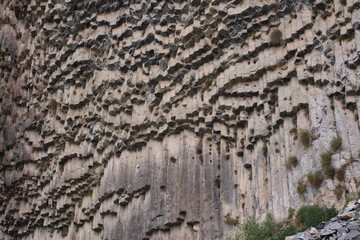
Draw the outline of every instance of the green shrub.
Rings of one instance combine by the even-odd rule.
[[[302,195],[306,192],[306,188],[307,188],[306,184],[301,181],[300,180],[297,184],[297,192],[301,195]]]
[[[330,146],[331,144],[331,148],[334,152],[340,149],[342,145],[342,139],[339,137],[334,137],[331,141]]]
[[[309,131],[307,130],[301,130],[299,135],[300,139],[300,140],[302,143],[304,147],[308,148],[310,145],[312,138],[312,137]]]
[[[235,236],[231,238],[226,238],[229,240],[284,240],[288,236],[293,235],[299,231],[303,231],[311,226],[317,227],[316,226],[323,221],[329,221],[333,217],[337,215],[337,211],[334,207],[330,208],[317,206],[302,206],[298,211],[296,215],[296,222],[290,221],[281,222],[277,222],[270,213],[268,213],[265,220],[261,223],[257,223],[254,218],[250,218],[244,223],[238,226]],[[289,214],[294,214],[295,210],[289,207]]]
[[[232,240],[260,240],[258,239],[284,240],[286,236],[292,235],[296,233],[296,227],[293,225],[282,224],[278,222],[276,222],[272,215],[268,213],[264,222],[258,224],[253,218],[249,218],[246,222],[240,225],[236,234],[234,238],[229,238]]]
[[[317,171],[315,172],[311,172],[307,174],[308,182],[309,180],[310,185],[316,189],[318,189],[321,185],[324,179],[324,177],[321,172]]]
[[[278,235],[274,240],[285,240],[286,237],[289,236],[296,234],[298,231],[296,227],[297,226],[291,225],[287,226],[284,226],[280,231]]]
[[[337,215],[337,211],[334,207],[330,208],[317,206],[302,206],[298,211],[296,216],[298,223],[298,224],[303,225],[305,229],[306,229],[312,226],[315,227],[323,221],[327,221],[331,219],[333,217]]]

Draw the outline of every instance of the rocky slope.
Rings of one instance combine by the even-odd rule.
[[[1,128],[0,239],[223,239],[232,232],[235,224],[250,216],[262,219],[266,212],[272,212],[277,219],[286,218],[289,209],[313,203],[342,206],[346,199],[357,195],[360,182],[359,150],[360,146],[359,118],[360,72],[360,3],[355,0],[313,0],[305,1],[247,0],[140,1],[92,0],[1,0],[0,5],[0,74]],[[340,147],[333,147],[325,166],[320,155],[330,149],[332,139],[341,138]],[[307,174],[318,170],[322,172],[317,185]]]
[[[342,211],[337,216],[333,218],[328,222],[319,224],[316,228],[312,227],[306,231],[299,233],[296,235],[287,237],[286,240],[301,240],[322,239],[326,239],[333,240],[331,239],[346,240],[355,240],[360,239],[360,200],[352,202]]]

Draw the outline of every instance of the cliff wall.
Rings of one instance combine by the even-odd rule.
[[[277,219],[287,218],[289,208],[298,209],[301,205],[315,203],[342,207],[347,199],[357,195],[360,182],[360,137],[358,113],[360,109],[360,3],[355,0],[278,1],[274,0],[114,1],[37,0],[17,1],[1,0],[0,5],[0,80],[1,122],[0,239],[124,239],[225,239],[234,229],[234,225],[250,216],[263,219],[267,212],[272,212]]]

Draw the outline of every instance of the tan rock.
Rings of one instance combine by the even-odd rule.
[[[310,234],[313,235],[317,234],[317,232],[318,232],[316,228],[312,227],[311,228],[309,231]]]

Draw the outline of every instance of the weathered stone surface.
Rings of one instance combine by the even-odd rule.
[[[356,0],[312,1],[246,1],[221,0],[173,1],[127,1],[107,0],[97,1],[53,0],[29,1],[1,0],[0,5],[0,172],[0,239],[225,239],[234,229],[232,222],[241,222],[251,215],[262,221],[268,211],[278,219],[287,217],[289,207],[297,209],[302,205],[315,203],[342,207],[347,199],[358,195],[360,179],[360,140],[359,121],[360,7]],[[341,147],[332,153],[331,164],[337,173],[345,167],[344,178],[328,176],[318,189],[311,186],[306,175],[311,171],[323,171],[320,154],[331,148],[331,140],[336,137],[342,138]],[[350,206],[340,218],[345,221],[355,221],[358,217]],[[341,234],[353,231],[355,238],[357,225],[353,222],[345,232],[333,225],[329,230]],[[297,184],[301,180],[308,186],[303,196],[297,192]],[[311,134],[308,146],[301,141],[301,130]],[[297,156],[298,165],[289,167],[288,161],[291,156]]]

